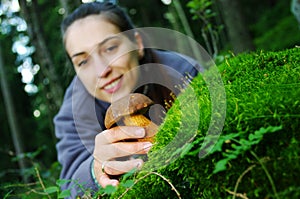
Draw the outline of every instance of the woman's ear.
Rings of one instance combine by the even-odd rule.
[[[141,36],[138,32],[135,32],[135,37],[138,49],[138,53],[139,57],[140,58],[144,57],[144,47],[143,40]]]

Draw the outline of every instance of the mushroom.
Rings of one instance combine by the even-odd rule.
[[[156,133],[158,129],[158,126],[142,114],[144,114],[148,110],[150,106],[154,104],[152,100],[146,96],[142,94],[136,93],[132,93],[112,103],[107,110],[104,123],[106,128],[109,129],[114,125],[120,122],[126,126],[137,126],[144,127],[146,134],[144,138],[137,139],[137,141],[148,141],[153,142],[153,137]]]

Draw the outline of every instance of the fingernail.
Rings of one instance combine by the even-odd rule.
[[[144,136],[145,132],[146,131],[142,128],[140,128],[135,131],[135,135],[140,137]]]
[[[149,142],[149,143],[144,144],[144,150],[147,152],[151,149],[152,145],[153,144]]]
[[[136,166],[136,168],[140,169],[142,166],[142,162],[138,162]]]
[[[112,181],[112,186],[117,186],[119,184],[118,181],[114,181],[113,183]]]

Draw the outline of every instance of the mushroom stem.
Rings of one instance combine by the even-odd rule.
[[[150,120],[141,114],[136,114],[132,115],[124,116],[123,121],[126,126],[137,126],[144,127],[144,128],[146,132],[146,136],[143,138],[137,140],[139,141],[147,141],[154,142],[153,137],[157,132],[158,130],[158,126]]]

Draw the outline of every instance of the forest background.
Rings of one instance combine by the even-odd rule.
[[[71,1],[67,0],[2,0],[0,6],[0,73],[1,83],[0,102],[0,130],[1,134],[0,145],[0,196],[23,184],[36,183],[41,178],[54,183],[59,177],[60,166],[57,161],[55,145],[57,141],[54,134],[53,118],[58,111],[62,102],[64,91],[74,75],[74,70],[66,58],[61,41],[60,30],[60,23],[64,16],[70,12],[82,2],[78,0]],[[175,0],[171,1],[161,0],[142,1],[128,0],[121,0],[117,2],[127,10],[137,27],[162,27],[176,30],[193,38],[201,44],[214,59],[216,63],[222,62],[226,56],[230,56],[251,51],[266,50],[276,51],[294,47],[300,44],[300,35],[299,22],[292,11],[294,1],[280,0],[187,0]],[[28,192],[32,191],[29,187]]]

